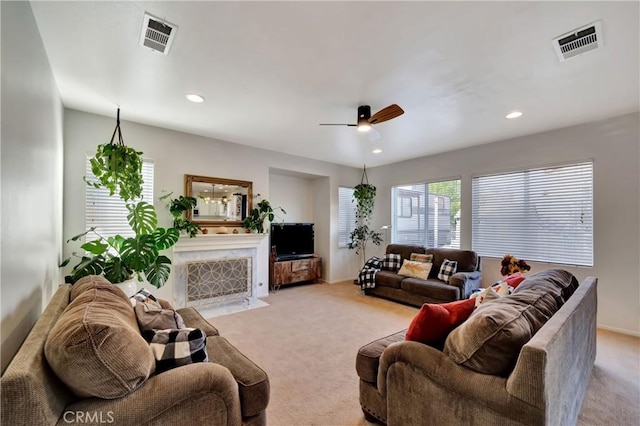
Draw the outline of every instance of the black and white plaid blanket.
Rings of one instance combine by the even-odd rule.
[[[195,328],[184,328],[182,329],[150,330],[143,331],[142,335],[149,343],[156,360],[156,373],[160,373],[167,370],[177,367],[198,362],[208,362],[208,356],[206,350],[206,335],[202,330]]]

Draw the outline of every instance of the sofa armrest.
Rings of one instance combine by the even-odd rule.
[[[460,298],[464,299],[468,298],[471,294],[472,290],[480,287],[482,275],[481,271],[473,271],[471,272],[458,272],[452,275],[449,280],[449,284],[458,287],[460,290]]]
[[[241,425],[242,421],[238,385],[228,369],[218,364],[206,362],[192,364],[176,368],[151,377],[138,389],[125,397],[111,400],[95,398],[88,398],[69,405],[65,409],[67,420],[64,413],[58,424],[68,424],[69,419],[79,412],[101,416],[104,421],[112,419],[111,423],[121,425],[164,424],[174,423],[172,419],[187,419],[191,424]]]
[[[396,363],[405,363],[414,367],[418,373],[425,378],[466,397],[489,401],[501,394],[506,395],[506,379],[498,376],[480,374],[456,364],[444,353],[430,346],[415,341],[403,341],[390,344],[381,355],[378,376],[378,389],[382,395],[386,395],[386,387],[389,369]]]
[[[488,422],[490,418],[497,424],[537,424],[540,418],[544,419],[544,412],[510,395],[506,390],[506,378],[478,373],[454,363],[447,355],[432,347],[414,341],[404,341],[390,344],[381,355],[377,386],[387,405],[387,422],[401,424],[408,418],[423,418],[425,425],[438,421],[442,424],[470,424],[474,418],[478,423]]]

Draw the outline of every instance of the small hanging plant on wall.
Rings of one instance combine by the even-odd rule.
[[[363,172],[361,183],[355,186],[353,195],[356,202],[356,227],[350,235],[350,239],[349,248],[355,250],[356,255],[363,254],[363,259],[366,260],[366,245],[370,242],[378,246],[382,243],[382,234],[370,228],[370,223],[375,201],[376,191],[376,187],[368,182],[365,165]]]
[[[142,155],[143,153],[125,145],[120,126],[120,110],[118,107],[116,126],[110,142],[105,144],[98,145],[95,156],[90,161],[92,172],[98,181],[90,181],[84,178],[86,183],[97,188],[105,188],[109,189],[110,195],[114,195],[117,189],[122,200],[129,201],[141,198],[142,194],[143,179],[142,174]],[[118,139],[114,142],[117,133]]]

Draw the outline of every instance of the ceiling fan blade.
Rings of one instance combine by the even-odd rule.
[[[393,104],[377,112],[367,120],[372,124],[376,124],[393,119],[403,114],[404,110],[396,104]]]
[[[334,123],[321,123],[318,125],[323,126],[344,126],[355,127],[358,125],[356,124],[352,124]]]

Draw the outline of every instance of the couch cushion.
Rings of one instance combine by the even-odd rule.
[[[207,352],[210,360],[229,369],[234,377],[238,384],[241,404],[241,408],[243,417],[253,416],[260,413],[265,410],[269,402],[270,390],[269,380],[266,373],[244,355],[224,338],[220,336],[212,336],[207,338]]]
[[[425,280],[427,279],[432,266],[432,264],[420,261],[404,260],[402,266],[398,272],[398,274],[403,276],[416,278]]]
[[[466,320],[471,314],[475,307],[475,299],[465,299],[463,300],[441,304],[435,304],[425,303],[410,324],[406,334],[406,340],[416,341],[427,344],[435,344],[441,347],[442,343],[450,332]]]
[[[410,293],[428,297],[445,302],[455,301],[460,299],[460,292],[459,288],[449,285],[435,279],[424,280],[413,278],[405,278],[401,283],[400,288]]]
[[[390,271],[381,270],[376,273],[375,278],[376,286],[395,288],[397,289],[401,288],[401,283],[406,277]]]
[[[547,294],[530,292],[519,296],[514,294],[506,296],[482,305],[461,325],[450,333],[445,343],[444,352],[455,362],[483,374],[501,375],[506,376],[513,369],[521,349],[544,324],[552,314],[552,306],[548,302],[553,299]]]
[[[360,348],[357,355],[356,362],[356,370],[360,378],[367,382],[376,384],[380,357],[383,351],[392,343],[403,341],[407,330],[403,330],[401,331],[374,341]]]
[[[79,397],[89,397],[93,396],[105,399],[120,398],[132,392],[142,385],[155,370],[155,360],[149,346],[140,334],[133,309],[129,300],[122,290],[111,284],[104,277],[88,276],[77,282],[72,288],[70,297],[71,301],[49,334],[45,346],[45,355],[49,364],[58,377]]]
[[[410,259],[412,253],[421,254],[425,254],[425,248],[421,246],[417,245],[392,244],[391,244],[386,246],[386,254],[391,253],[400,254],[402,260],[406,259]]]
[[[174,309],[168,309],[156,308],[155,306],[145,302],[136,301],[134,310],[141,333],[150,330],[181,329],[186,327],[181,316]]]
[[[478,264],[478,257],[476,252],[468,250],[449,249],[441,248],[430,248],[426,249],[426,254],[433,254],[433,266],[430,277],[435,279],[440,269],[443,261],[446,259],[452,260],[457,262],[457,272],[470,272],[475,271]]]
[[[552,295],[560,308],[566,301],[575,291],[578,287],[579,283],[575,276],[569,272],[561,269],[548,269],[534,274],[518,285],[514,292],[514,294],[529,290],[548,293]]]

